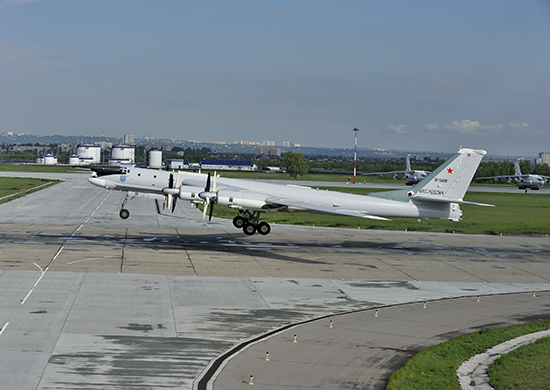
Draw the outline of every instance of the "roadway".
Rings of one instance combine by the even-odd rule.
[[[523,292],[517,295],[521,299],[535,291],[550,290],[550,241],[543,237],[510,237],[367,231],[276,225],[269,236],[246,236],[226,220],[203,221],[199,211],[180,201],[175,213],[159,215],[151,199],[137,198],[127,204],[132,216],[126,221],[117,217],[123,193],[106,191],[88,184],[85,175],[61,175],[65,182],[0,206],[0,378],[0,389],[192,388],[198,375],[216,357],[238,343],[286,325],[336,313],[367,309],[363,314],[371,317],[377,307],[383,319],[388,317],[385,306],[450,298]],[[378,323],[390,335],[400,333],[399,326],[418,322],[429,336],[400,351],[398,339],[387,352],[388,364],[371,365],[378,378],[356,377],[345,370],[326,387],[356,383],[378,383],[371,388],[381,388],[389,372],[412,352],[432,343],[488,323],[475,321],[468,326],[453,321],[464,312],[439,309],[440,319],[428,316],[421,321],[412,320],[407,312],[392,315],[394,323]],[[232,358],[218,378],[218,388],[239,388],[252,374],[249,369],[235,370],[244,364]],[[275,345],[272,354],[288,381],[294,376],[286,369],[297,361],[286,351],[286,364]],[[375,350],[363,342],[359,358],[341,349],[342,354],[366,367],[374,361],[368,355]],[[246,368],[265,361],[266,346],[258,343],[263,356],[240,354]],[[527,315],[512,313],[506,304],[497,322],[526,320]],[[335,371],[319,363],[317,373],[310,362],[301,379]],[[543,305],[521,309],[545,317],[543,292],[535,302]],[[298,345],[311,344],[302,331]],[[327,344],[349,344],[347,339],[334,340]],[[452,331],[444,330],[440,323],[450,323]],[[334,320],[337,329],[342,329],[341,319]],[[284,382],[271,378],[268,386]],[[344,326],[351,332],[353,320]],[[282,372],[274,370],[275,379]],[[293,386],[310,386],[296,382]],[[276,336],[264,342],[275,342]]]

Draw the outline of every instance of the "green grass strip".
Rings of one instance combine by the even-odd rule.
[[[542,338],[531,344],[525,345],[498,358],[488,369],[488,373],[490,377],[490,384],[497,390],[511,389],[528,390],[546,390],[550,389],[550,338]]]
[[[424,349],[417,354],[391,375],[386,390],[461,390],[460,385],[456,377],[456,371],[460,364],[471,357],[508,340],[527,334],[550,329],[550,321],[541,321],[501,328],[489,328],[455,338],[444,343]]]
[[[58,181],[54,180],[30,178],[22,178],[0,177],[0,203],[8,201],[35,191],[37,191],[53,184],[58,183]]]

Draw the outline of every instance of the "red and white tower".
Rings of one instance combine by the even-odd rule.
[[[356,167],[357,149],[357,133],[359,130],[358,128],[354,128],[353,130],[355,133],[355,143],[354,160],[354,175],[353,184],[357,183],[356,182]]]

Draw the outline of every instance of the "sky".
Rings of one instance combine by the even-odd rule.
[[[455,152],[460,146],[486,150],[493,155],[532,156],[550,149],[550,0],[435,0],[335,1],[313,0],[272,1],[242,0],[225,1],[147,0],[0,0],[0,131],[33,134],[89,135],[119,137],[129,132],[135,136],[207,141],[287,141],[313,147],[354,147],[354,128],[359,128],[357,147],[418,151]]]

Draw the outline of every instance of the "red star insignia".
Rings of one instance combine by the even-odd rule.
[[[447,167],[447,172],[448,174],[452,174],[453,173],[453,169],[449,167],[448,169]]]
[[[469,153],[468,152],[467,157],[470,157],[472,155]]]

